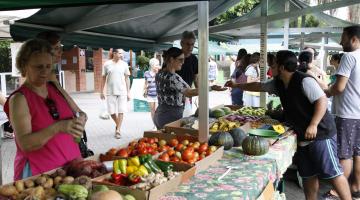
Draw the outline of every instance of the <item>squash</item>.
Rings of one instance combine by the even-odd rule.
[[[284,125],[283,127],[281,124],[277,124],[279,125],[272,125],[273,130],[277,132],[279,134],[283,134],[285,131]]]
[[[224,146],[224,150],[228,150],[232,148],[234,144],[234,141],[230,133],[226,132],[218,132],[214,134],[210,137],[208,144],[209,142],[209,146],[213,146],[211,145],[218,146]]]
[[[247,137],[247,134],[242,130],[244,129],[239,128],[235,128],[231,130],[230,129],[230,133],[234,141],[234,145],[232,146],[237,147],[238,147],[242,145],[243,140]]]
[[[117,192],[113,190],[108,190],[106,191],[100,191],[95,193],[91,196],[91,200],[123,200],[122,196]]]
[[[249,136],[245,138],[242,144],[243,151],[244,153],[249,155],[253,155],[257,156],[266,154],[269,150],[269,143],[267,139],[261,137],[255,136]]]

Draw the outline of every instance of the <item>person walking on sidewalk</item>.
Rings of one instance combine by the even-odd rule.
[[[146,71],[144,74],[145,81],[144,90],[144,96],[146,99],[149,105],[151,114],[152,121],[154,122],[154,116],[157,105],[158,100],[157,99],[156,85],[155,81],[155,77],[161,67],[160,66],[159,60],[157,58],[153,58],[149,60],[150,70]],[[156,126],[152,129],[156,130]]]
[[[106,96],[108,111],[115,123],[115,138],[120,139],[121,135],[120,132],[124,114],[127,110],[127,103],[130,99],[130,80],[129,78],[130,74],[129,67],[127,63],[123,61],[124,49],[114,49],[112,53],[112,59],[104,63],[102,75],[102,84],[101,99],[105,99],[105,94]]]
[[[341,39],[341,44],[343,48],[344,54],[341,59],[340,64],[336,72],[336,78],[335,82],[329,89],[324,91],[328,97],[333,96],[333,111],[332,111],[336,118],[335,118],[338,134],[337,140],[338,146],[338,155],[340,159],[340,162],[344,169],[344,173],[346,177],[350,176],[351,171],[353,171],[353,178],[351,185],[352,194],[354,198],[360,198],[360,132],[359,134],[360,126],[360,76],[360,26],[358,25],[348,27],[344,28]],[[332,195],[335,195],[332,191]]]
[[[325,94],[313,77],[304,73],[297,71],[297,56],[291,51],[284,50],[278,52],[276,56],[276,66],[272,70],[274,78],[266,82],[255,82],[243,84],[238,84],[231,81],[226,82],[225,86],[234,88],[238,87],[245,90],[260,92],[268,92],[279,96],[283,107],[286,120],[290,123],[297,134],[298,148],[295,157],[295,163],[303,180],[304,192],[307,200],[317,200],[319,185],[319,178],[326,179],[330,181],[338,193],[342,200],[351,200],[351,195],[348,182],[343,173],[336,151],[336,128],[334,120],[327,110],[327,100]]]

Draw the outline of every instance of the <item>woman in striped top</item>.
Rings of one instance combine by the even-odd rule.
[[[144,75],[145,80],[144,91],[144,96],[147,100],[150,108],[152,120],[154,119],[154,115],[157,105],[157,96],[155,80],[155,76],[161,67],[160,66],[159,60],[155,58],[153,58],[149,60],[150,70],[145,72]]]

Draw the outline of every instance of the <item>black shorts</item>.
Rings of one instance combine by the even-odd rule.
[[[340,159],[349,159],[353,157],[354,156],[360,156],[360,119],[348,119],[337,117],[335,119],[337,131],[337,133],[338,155]]]
[[[317,140],[303,147],[299,146],[295,155],[295,164],[297,165],[299,173],[302,178],[309,178],[314,176],[318,176],[320,178],[325,179],[329,179],[334,178],[343,174],[343,171],[338,158],[336,148],[337,150],[335,135],[333,138],[322,140]]]

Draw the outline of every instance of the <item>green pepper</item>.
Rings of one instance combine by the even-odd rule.
[[[162,171],[159,167],[154,161],[153,159],[149,159],[146,163],[149,165],[152,171],[152,172],[157,173],[161,172]]]
[[[116,174],[121,174],[121,171],[119,167],[120,167],[119,162],[119,160],[114,160],[113,163],[113,172]]]
[[[118,160],[118,162],[119,168],[122,174],[126,174],[127,160],[125,159],[122,159]]]
[[[169,174],[167,173],[173,170],[173,165],[170,163],[158,160],[155,160],[155,164],[162,170],[160,171],[163,171],[166,177]]]

